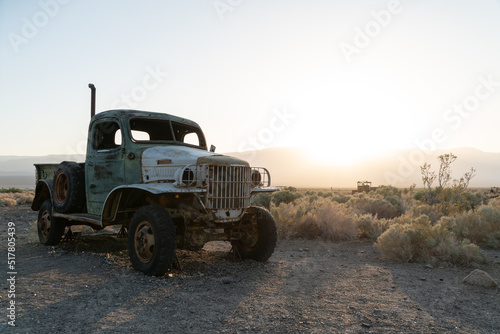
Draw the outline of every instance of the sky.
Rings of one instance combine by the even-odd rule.
[[[233,152],[274,147],[302,147],[320,162],[344,163],[394,150],[409,149],[427,150],[469,147],[488,152],[500,152],[500,0],[387,1],[309,0],[194,0],[190,1],[74,0],[0,1],[0,155],[36,155],[85,153],[90,110],[90,82],[97,87],[97,111],[122,108],[164,112],[196,121],[203,129],[208,143],[217,146],[217,152]]]

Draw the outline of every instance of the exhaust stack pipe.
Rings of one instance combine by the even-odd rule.
[[[91,89],[91,119],[94,115],[95,117],[95,106],[96,100],[95,102],[96,94],[96,89],[94,85],[95,84],[89,83],[88,87]]]

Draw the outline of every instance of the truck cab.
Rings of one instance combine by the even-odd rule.
[[[116,186],[121,185],[161,182],[166,182],[170,181],[167,174],[150,175],[152,171],[141,168],[147,164],[152,152],[156,148],[156,154],[172,154],[176,151],[182,150],[197,155],[204,155],[207,151],[206,141],[201,128],[194,122],[167,114],[126,110],[114,110],[97,114],[90,124],[85,168],[88,212],[92,214],[100,214],[107,196]],[[171,171],[174,165],[165,163],[169,160],[160,158],[152,162],[157,164],[149,167],[168,166]],[[160,152],[159,147],[168,147],[167,151]],[[146,161],[142,161],[144,151],[148,151],[144,157]],[[177,166],[183,162],[178,160]]]

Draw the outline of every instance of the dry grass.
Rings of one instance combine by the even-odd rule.
[[[35,191],[33,190],[24,190],[20,193],[14,192],[0,193],[0,206],[14,206],[18,205],[31,204],[33,200]]]

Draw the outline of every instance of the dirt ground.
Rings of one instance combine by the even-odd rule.
[[[175,269],[163,277],[149,277],[133,270],[128,259],[126,240],[118,238],[108,231],[84,235],[51,248],[38,244],[35,226],[36,214],[26,206],[0,209],[0,261],[2,276],[7,276],[7,222],[14,222],[16,226],[16,328],[7,325],[8,283],[2,278],[0,332],[5,333],[443,333],[500,333],[500,288],[487,288],[465,285],[461,280],[474,269],[436,264],[431,269],[424,264],[383,262],[369,242],[328,243],[320,241],[280,241],[274,254],[267,263],[235,260],[229,252],[231,247],[225,243],[210,243],[200,252],[177,251],[183,270]],[[500,251],[484,251],[488,262],[479,266],[500,283]]]

